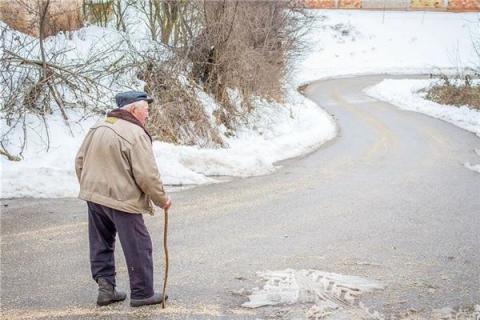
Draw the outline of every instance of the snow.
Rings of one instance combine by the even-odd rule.
[[[48,138],[39,120],[32,116],[27,117],[26,123],[30,129],[24,156],[24,161],[9,161],[5,159],[1,159],[2,198],[15,197],[54,197],[77,196],[79,189],[75,174],[74,159],[76,153],[82,142],[81,138],[86,130],[96,122],[95,118],[75,122],[75,114],[70,113],[73,135],[65,125],[62,116],[54,116],[49,119],[49,132],[50,140],[49,151],[45,152],[48,142]],[[17,132],[11,135],[15,139],[22,139],[22,128],[16,128]],[[19,145],[21,141],[12,141],[11,145]],[[7,126],[2,122],[2,131]]]
[[[258,272],[257,275],[261,277],[266,282],[262,289],[254,289],[252,294],[249,297],[249,301],[242,304],[243,307],[254,308],[270,305],[302,303],[311,303],[317,300],[334,300],[335,295],[340,297],[342,288],[347,292],[340,298],[352,305],[358,299],[358,294],[384,288],[381,284],[356,276],[351,276],[314,270],[303,270],[285,269],[287,270]]]
[[[80,85],[76,93],[66,86],[56,86],[66,102],[66,104],[106,106],[111,105],[111,99],[115,92],[130,90],[142,90],[144,82],[136,78],[135,70],[126,68],[123,72],[107,75],[105,69],[112,63],[118,60],[128,52],[128,47],[124,42],[124,36],[117,31],[96,26],[88,26],[70,34],[60,33],[53,37],[46,38],[44,44],[47,60],[55,65],[66,65],[71,66],[71,70],[98,81],[99,94],[90,86],[86,88]],[[5,48],[26,58],[39,61],[40,53],[40,47],[36,38],[12,30],[0,21],[0,28],[7,30],[1,34],[2,44],[0,48],[0,55]],[[133,62],[131,57],[127,55],[116,64],[119,69]],[[147,45],[139,39],[135,39],[135,47],[143,53],[148,49]],[[17,81],[24,77],[26,69],[17,68],[13,75]],[[17,48],[16,43],[22,43],[26,44],[24,48]],[[9,85],[1,95],[6,95],[7,91],[11,89]],[[89,66],[89,71],[82,67],[86,62]],[[8,72],[5,77],[12,76]],[[15,91],[21,88],[11,88]],[[30,74],[36,74],[32,70]]]
[[[164,143],[156,145],[155,149],[158,155],[164,154],[168,157],[178,157],[178,161],[195,172],[199,172],[209,176],[233,176],[244,177],[264,174],[272,172],[275,168],[275,162],[310,152],[324,142],[334,137],[336,133],[336,127],[331,117],[313,103],[294,91],[291,91],[286,104],[279,104],[267,102],[260,99],[256,101],[256,110],[250,115],[249,124],[239,128],[236,136],[226,140],[230,148],[222,149],[202,149],[194,147],[171,147]]]
[[[257,275],[266,281],[262,288],[254,288],[248,298],[249,300],[241,305],[247,308],[256,308],[264,306],[289,305],[289,312],[296,312],[295,317],[288,318],[298,318],[319,319],[327,316],[331,319],[341,319],[344,315],[351,319],[370,319],[370,313],[359,300],[360,296],[365,293],[383,289],[383,284],[360,277],[326,272],[317,270],[303,270],[285,269],[287,270],[258,272]]]
[[[467,106],[456,106],[444,105],[425,99],[426,89],[435,84],[441,83],[441,79],[386,79],[378,84],[363,90],[371,97],[388,102],[402,109],[422,113],[445,121],[475,134],[480,137],[480,111],[475,110]],[[463,165],[467,168],[480,173],[480,164],[472,164],[468,162]],[[476,150],[477,155],[480,156],[480,150]]]
[[[191,146],[179,146],[155,141],[153,148],[165,184],[176,186],[194,185],[218,182],[217,176],[231,176],[244,177],[270,173],[276,169],[278,161],[308,153],[335,136],[337,129],[331,116],[295,90],[300,85],[322,78],[371,73],[413,73],[474,67],[474,50],[471,39],[471,32],[478,25],[479,13],[409,12],[394,12],[339,10],[318,10],[311,13],[317,18],[305,37],[310,45],[303,58],[291,62],[296,72],[285,82],[286,103],[281,105],[257,99],[255,112],[250,115],[234,137],[224,137],[228,145],[228,149],[208,149]],[[73,137],[58,116],[53,116],[49,123],[51,148],[45,153],[45,132],[39,129],[40,119],[28,118],[29,138],[22,162],[13,162],[1,157],[2,197],[68,197],[77,195],[78,187],[74,173],[74,157],[87,128],[98,119],[88,119],[75,124],[75,116],[70,121],[74,131]],[[119,35],[111,29],[90,26],[82,29],[69,36],[59,35],[46,41],[47,46],[63,46],[70,49],[65,58],[72,63],[78,58],[93,54],[96,48],[110,45]],[[121,83],[109,87],[113,92],[125,87],[137,90],[142,83],[126,73],[118,79]],[[211,115],[216,108],[214,100],[203,92],[197,92],[207,114]],[[137,35],[135,46],[148,48],[150,44],[142,41],[142,28],[140,23],[133,23],[136,29],[131,33]],[[18,142],[22,132],[17,132],[11,136],[11,143]],[[112,94],[108,93],[102,102],[113,105]],[[0,121],[2,134],[8,129],[2,115]],[[132,22],[139,17],[130,16]]]
[[[477,164],[473,164],[469,162],[467,162],[463,165],[467,168],[473,171],[480,173],[480,162]],[[475,149],[475,151],[476,155],[480,157],[480,149]]]
[[[314,13],[316,20],[307,36],[310,47],[306,56],[299,64],[301,72],[297,73],[297,83],[301,84],[320,79],[363,74],[415,74],[437,72],[452,73],[463,69],[478,67],[478,59],[471,39],[480,39],[480,13],[414,12],[390,11],[325,10],[319,10]]]

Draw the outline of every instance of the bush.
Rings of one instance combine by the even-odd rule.
[[[222,104],[223,108],[217,115],[218,120],[229,128],[235,128],[236,120],[252,110],[251,97],[258,96],[271,100],[281,101],[283,97],[282,83],[289,71],[289,60],[300,51],[300,37],[309,19],[291,1],[259,1],[253,2],[231,1],[203,2],[202,7],[197,9],[201,14],[201,30],[190,43],[189,56],[193,66],[191,74],[193,80],[200,84]],[[230,100],[228,89],[238,88],[242,97],[243,114],[238,112]]]
[[[480,111],[480,84],[473,85],[469,76],[465,76],[463,80],[460,79],[452,80],[443,75],[441,84],[437,84],[428,89],[426,98],[441,104],[444,104],[456,106],[462,106],[466,105],[471,107]]]

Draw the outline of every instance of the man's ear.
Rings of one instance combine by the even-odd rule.
[[[131,114],[132,113],[135,111],[136,107],[135,103],[133,103],[127,108],[127,112],[128,110]]]

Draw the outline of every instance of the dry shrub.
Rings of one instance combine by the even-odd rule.
[[[39,37],[39,14],[40,8],[45,5],[46,0],[2,0],[0,3],[0,19],[12,28],[21,32],[35,37]],[[79,29],[83,26],[82,9],[82,0],[50,0],[49,7],[46,17],[44,37],[52,36],[62,31],[71,31]]]
[[[147,126],[150,132],[158,139],[162,141],[178,144],[189,145],[198,145],[202,147],[214,147],[223,146],[223,142],[217,130],[210,121],[197,97],[193,87],[186,83],[182,83],[178,77],[178,65],[173,61],[158,63],[154,61],[150,61],[138,77],[147,83],[145,89],[154,99],[149,111],[149,120]]]
[[[201,31],[195,38],[190,48],[189,57],[193,64],[192,77],[196,82],[200,84],[220,102],[224,109],[217,113],[217,119],[231,129],[235,127],[237,120],[252,110],[251,97],[256,96],[278,101],[282,99],[282,81],[288,72],[288,60],[300,50],[300,30],[309,19],[298,10],[291,1],[257,1],[253,2],[233,1],[206,1],[198,3],[197,9],[203,18]],[[230,100],[228,94],[228,88],[235,88],[239,90],[243,98],[241,102],[243,113],[239,113]]]
[[[431,87],[427,92],[426,98],[435,102],[442,104],[457,106],[462,106],[466,105],[478,110],[480,110],[480,85],[476,85],[472,84],[469,76],[466,76],[463,81],[458,80],[453,82],[445,76],[442,76],[443,83]]]

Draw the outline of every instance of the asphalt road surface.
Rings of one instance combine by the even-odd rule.
[[[78,199],[2,199],[1,233],[1,307],[3,319],[33,318],[164,319],[244,319],[288,317],[284,306],[246,309],[239,306],[248,299],[241,292],[262,285],[255,273],[262,270],[313,269],[364,277],[382,282],[386,288],[362,297],[364,304],[387,316],[399,314],[407,310],[427,315],[433,309],[445,307],[470,307],[480,303],[480,175],[463,167],[466,161],[479,162],[473,150],[480,147],[480,138],[445,122],[416,113],[399,110],[393,106],[367,97],[361,90],[382,80],[382,75],[315,82],[306,89],[306,94],[335,117],[339,127],[338,137],[307,156],[287,161],[273,174],[200,187],[172,194],[174,204],[170,213],[169,249],[170,253],[169,300],[165,311],[158,306],[135,309],[130,308],[128,301],[104,308],[95,307],[96,286],[89,272],[86,205]],[[154,245],[156,287],[161,290],[163,279],[163,214],[158,210],[156,217],[145,217]],[[128,278],[121,246],[117,243],[117,285],[128,290]]]

